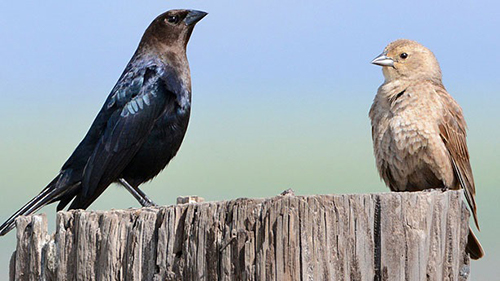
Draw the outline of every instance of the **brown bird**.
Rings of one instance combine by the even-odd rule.
[[[381,177],[392,191],[418,191],[437,188],[445,190],[450,189],[456,190],[462,188],[473,215],[476,226],[479,230],[475,199],[475,188],[466,140],[466,124],[460,106],[448,93],[443,85],[440,67],[434,55],[429,49],[414,41],[402,39],[390,43],[381,55],[374,59],[371,63],[382,66],[385,81],[379,88],[369,113],[372,127],[372,135],[377,168]],[[466,249],[472,259],[479,259],[484,255],[483,248],[469,227],[468,243]]]

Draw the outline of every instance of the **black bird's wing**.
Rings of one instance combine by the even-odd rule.
[[[4,235],[14,228],[17,216],[32,214],[47,204],[60,201],[56,210],[61,210],[74,199],[69,209],[87,208],[113,181],[117,180],[121,172],[129,162],[147,138],[156,121],[170,104],[174,104],[186,90],[173,69],[161,62],[145,63],[141,66],[133,63],[132,59],[106,101],[83,140],[63,166],[61,171],[51,183],[0,226],[0,236]]]
[[[108,98],[101,111],[108,111],[102,115],[108,118],[102,128],[94,128],[99,131],[100,135],[85,166],[79,192],[68,198],[62,199],[59,209],[63,208],[76,195],[69,209],[85,209],[106,189],[108,185],[117,180],[123,170],[141,147],[146,140],[156,121],[160,117],[169,101],[175,99],[175,94],[170,90],[167,81],[176,74],[166,65],[161,62],[157,63],[149,63],[143,67],[139,67],[132,65],[128,67]],[[95,129],[91,127],[91,131]]]

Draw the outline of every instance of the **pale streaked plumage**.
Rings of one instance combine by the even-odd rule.
[[[382,55],[376,58],[372,63],[383,66],[385,81],[379,88],[369,114],[372,125],[372,133],[376,163],[381,177],[392,191],[418,191],[431,188],[452,189],[463,188],[475,222],[478,227],[475,198],[475,189],[466,141],[466,125],[460,106],[447,92],[442,83],[440,68],[436,58],[430,50],[414,41],[402,39],[393,42],[386,47]],[[481,247],[471,230],[467,249],[472,258],[480,258],[484,254]]]

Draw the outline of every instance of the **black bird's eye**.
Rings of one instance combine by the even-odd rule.
[[[178,21],[178,16],[174,16],[176,15],[172,16],[168,16],[167,18],[167,21],[170,23],[177,23]]]
[[[407,53],[401,53],[400,56],[400,58],[405,59],[409,56],[408,55]]]

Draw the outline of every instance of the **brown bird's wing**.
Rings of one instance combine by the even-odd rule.
[[[466,140],[466,124],[463,116],[462,111],[458,105],[444,89],[438,89],[438,94],[442,97],[446,97],[441,100],[445,103],[443,118],[439,125],[440,135],[450,155],[455,176],[459,184],[464,190],[465,196],[473,214],[474,222],[479,230],[475,197],[475,186],[471,167],[469,159],[469,155]]]

